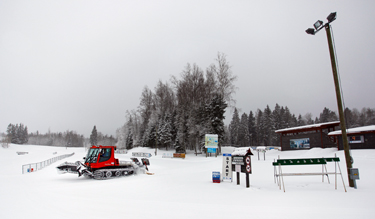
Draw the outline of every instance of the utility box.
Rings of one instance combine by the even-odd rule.
[[[350,179],[352,179],[354,184],[354,188],[357,189],[356,180],[359,180],[359,172],[358,168],[350,168],[349,171],[349,175]]]
[[[350,178],[353,180],[357,180],[361,179],[359,177],[359,172],[358,168],[351,168],[350,171]]]

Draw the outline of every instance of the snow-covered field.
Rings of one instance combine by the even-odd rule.
[[[222,171],[222,156],[205,158],[203,154],[196,156],[192,153],[188,153],[185,159],[162,158],[163,150],[158,150],[158,156],[151,156],[149,170],[156,175],[140,175],[104,180],[87,179],[73,174],[57,174],[56,166],[62,162],[80,160],[86,155],[84,148],[73,148],[19,145],[12,145],[8,148],[0,148],[0,163],[1,167],[0,184],[0,218],[165,218],[328,218],[374,218],[375,177],[373,168],[375,167],[375,150],[351,150],[355,167],[359,168],[360,178],[357,182],[358,190],[348,186],[344,153],[335,149],[315,149],[300,151],[279,151],[271,150],[266,153],[266,160],[258,160],[257,154],[251,158],[253,173],[250,177],[251,188],[245,188],[245,174],[241,174],[241,186],[234,182],[212,183],[212,171]],[[348,191],[345,193],[340,177],[338,177],[338,187],[335,191],[334,175],[330,175],[331,184],[322,181],[322,176],[292,176],[284,178],[286,189],[285,194],[274,182],[272,161],[278,157],[289,158],[332,157],[336,153],[340,157],[344,180]],[[75,152],[74,156],[59,161],[37,172],[22,174],[22,165],[46,160],[59,155],[71,153]],[[288,166],[283,168],[284,172],[320,172],[322,167],[314,165],[310,166]],[[127,154],[115,154],[121,160],[130,160],[131,152],[148,152],[154,154],[154,150],[146,148],[135,148]],[[334,171],[334,164],[327,164],[328,171]],[[25,155],[16,155],[20,151],[29,152]]]

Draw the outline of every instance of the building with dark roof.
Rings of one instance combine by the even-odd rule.
[[[277,130],[274,132],[280,134],[280,142],[281,150],[293,150],[308,149],[316,147],[323,148],[333,147],[337,147],[337,138],[328,135],[328,133],[340,128],[340,124],[339,120],[334,122],[331,122],[315,124],[284,129]]]
[[[375,149],[375,125],[371,125],[369,126],[357,127],[355,128],[347,129],[347,134],[349,145],[351,149]],[[339,150],[343,150],[342,135],[341,130],[337,131],[329,132],[328,136],[336,138],[337,146]]]

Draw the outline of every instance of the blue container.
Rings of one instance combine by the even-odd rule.
[[[212,178],[214,183],[220,183],[221,179],[220,172],[213,171],[212,174]]]

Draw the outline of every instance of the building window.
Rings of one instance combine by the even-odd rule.
[[[353,136],[349,136],[348,139],[349,143],[353,144],[354,143],[364,143],[364,136],[362,135],[355,135]]]

